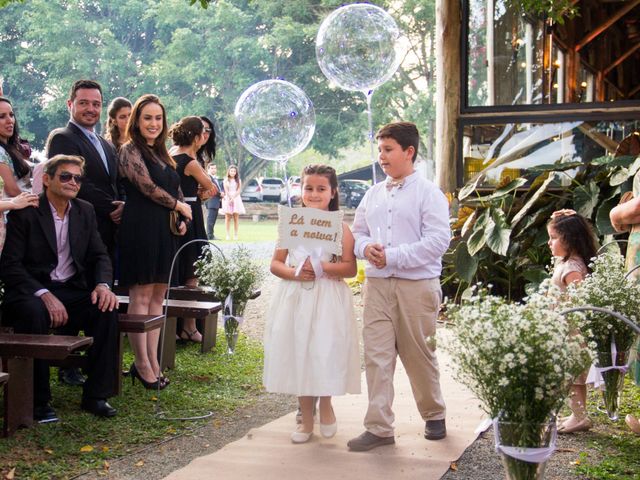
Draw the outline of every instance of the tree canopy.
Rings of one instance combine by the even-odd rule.
[[[245,178],[253,176],[267,162],[253,157],[238,143],[233,126],[233,108],[242,92],[255,82],[279,77],[300,86],[312,100],[316,109],[316,133],[311,145],[319,153],[334,157],[345,147],[364,142],[367,127],[364,96],[332,87],[321,72],[315,57],[315,38],[320,22],[342,2],[335,0],[301,0],[278,2],[254,0],[47,0],[34,0],[24,3],[0,0],[2,7],[0,22],[0,60],[5,94],[14,104],[22,132],[39,147],[43,146],[49,131],[66,123],[68,114],[65,104],[71,84],[79,78],[93,78],[103,85],[105,104],[117,96],[125,96],[133,101],[145,92],[158,94],[166,106],[170,123],[186,115],[207,115],[216,125],[221,157],[225,162],[239,164]],[[434,71],[431,56],[434,11],[433,0],[409,0],[405,2],[374,2],[389,10],[407,34],[413,61],[405,63],[397,75],[374,95],[374,126],[392,119],[416,120],[423,132],[429,131],[432,112],[430,86]]]

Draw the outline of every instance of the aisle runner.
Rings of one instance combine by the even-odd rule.
[[[289,414],[250,432],[241,439],[227,445],[213,454],[198,458],[185,467],[165,477],[170,480],[241,480],[246,479],[275,480],[297,478],[304,480],[348,479],[385,480],[415,479],[432,480],[439,479],[451,465],[476,438],[474,431],[484,417],[478,406],[478,402],[467,389],[455,382],[447,365],[451,362],[445,353],[439,348],[438,355],[442,371],[441,383],[447,407],[447,423],[448,435],[445,440],[431,441],[423,439],[424,423],[417,412],[408,379],[399,361],[396,374],[394,409],[396,416],[396,444],[360,453],[348,452],[346,442],[363,431],[362,419],[367,407],[366,393],[334,398],[334,407],[338,422],[338,434],[330,440],[321,438],[317,426],[312,440],[307,444],[293,445],[288,438],[295,425],[295,413]],[[362,374],[363,392],[366,392],[366,382]]]

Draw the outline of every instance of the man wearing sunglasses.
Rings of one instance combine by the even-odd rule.
[[[78,80],[72,85],[67,103],[70,119],[66,127],[57,129],[52,132],[47,151],[48,158],[60,154],[81,156],[85,161],[85,177],[77,197],[91,203],[95,209],[99,233],[113,263],[115,259],[116,231],[122,215],[124,194],[119,188],[117,181],[117,156],[114,146],[96,132],[95,128],[100,120],[103,102],[101,84],[91,80]],[[58,378],[68,385],[79,386],[86,380],[77,368],[59,368]]]
[[[18,215],[8,214],[6,243],[0,259],[0,279],[5,283],[5,295],[3,305],[3,318],[19,333],[47,335],[51,329],[60,334],[74,334],[80,329],[93,338],[93,343],[88,352],[88,377],[83,386],[82,409],[101,417],[113,417],[117,411],[105,401],[114,393],[116,373],[118,368],[117,350],[117,299],[108,286],[112,283],[112,267],[106,248],[99,235],[93,206],[87,202],[76,198],[83,180],[84,161],[81,157],[58,155],[47,162],[43,176],[44,191],[40,196],[38,207],[20,210]],[[56,414],[50,404],[49,367],[46,361],[34,360],[34,419],[44,423],[58,420]]]

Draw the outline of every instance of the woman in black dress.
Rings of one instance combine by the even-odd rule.
[[[192,222],[188,225],[186,234],[179,240],[180,246],[194,239],[207,240],[201,200],[205,200],[218,191],[197,158],[197,152],[206,141],[204,133],[204,124],[198,116],[190,116],[182,119],[171,127],[169,134],[173,141],[172,156],[177,165],[176,170],[180,177],[181,189],[184,195],[184,200],[190,205],[193,216]],[[203,243],[194,243],[185,247],[181,252],[178,261],[178,284],[190,287],[197,287],[197,278],[194,271],[194,264],[202,252]],[[203,338],[196,328],[195,318],[183,318],[182,330],[179,337],[184,340],[201,343]]]
[[[120,263],[121,267],[120,284],[128,286],[130,299],[128,313],[161,315],[172,259],[177,249],[178,237],[170,232],[170,213],[173,209],[186,218],[192,219],[191,207],[181,200],[180,181],[175,162],[169,155],[166,148],[167,126],[165,110],[157,96],[148,94],[139,98],[134,105],[127,128],[127,141],[119,151],[119,170],[126,192],[126,200],[119,232]],[[154,389],[166,387],[166,381],[162,378],[157,353],[160,331],[156,329],[147,333],[128,334],[136,360],[131,367],[131,375],[140,380],[146,388]],[[186,231],[186,225],[182,223],[179,231],[182,236]]]

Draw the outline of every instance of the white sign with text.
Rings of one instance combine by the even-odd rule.
[[[309,250],[320,248],[325,252],[337,255],[342,255],[342,237],[343,211],[328,211],[312,208],[293,208],[285,206],[279,206],[278,211],[279,219],[277,248],[292,250],[302,246]]]

